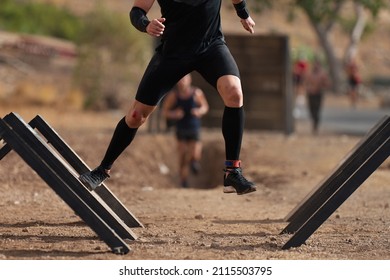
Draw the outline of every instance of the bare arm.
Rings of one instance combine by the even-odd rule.
[[[174,107],[176,103],[176,95],[174,91],[171,91],[165,96],[162,107],[163,116],[168,119],[175,120],[181,119],[184,115],[184,111],[179,108],[174,109]]]
[[[207,100],[204,95],[203,91],[199,88],[198,87],[195,91],[195,100],[199,107],[192,110],[192,114],[199,118],[200,118],[208,112],[209,108],[209,106]]]
[[[172,91],[168,93],[167,93],[163,101],[162,108],[162,110],[164,117],[169,118],[169,113],[173,106],[175,102],[175,97],[173,92]]]

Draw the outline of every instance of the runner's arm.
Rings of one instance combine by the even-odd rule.
[[[148,33],[149,35],[157,37],[161,36],[163,34],[165,27],[163,23],[165,22],[165,18],[159,18],[151,20],[147,19],[147,14],[153,5],[156,0],[135,0],[133,7],[130,12],[130,18],[132,23],[139,31]]]
[[[192,114],[199,118],[200,118],[204,115],[209,111],[209,106],[206,98],[203,92],[200,88],[196,88],[195,93],[195,101],[199,107],[193,109]]]
[[[237,14],[241,19],[241,22],[245,30],[246,30],[252,34],[254,33],[254,29],[255,23],[254,21],[249,14],[249,12],[246,4],[246,0],[232,0],[232,4],[233,4]]]
[[[176,95],[174,91],[170,91],[165,97],[163,101],[162,108],[162,112],[164,117],[167,119],[173,120],[177,120],[182,118],[184,114],[182,110],[179,108],[174,108],[176,104]]]

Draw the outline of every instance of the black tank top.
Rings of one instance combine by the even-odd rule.
[[[179,108],[183,110],[184,111],[184,115],[182,119],[178,120],[176,124],[178,130],[191,131],[196,131],[200,128],[201,124],[201,120],[200,119],[196,117],[191,113],[192,109],[197,108],[198,106],[195,100],[195,88],[191,88],[192,93],[190,97],[185,99],[180,97],[180,96],[176,91],[176,103],[175,108]]]
[[[158,0],[161,10],[162,17],[166,18],[164,34],[161,39],[161,44],[157,49],[166,55],[183,56],[189,56],[201,53],[205,51],[209,45],[213,43],[215,39],[223,39],[223,35],[221,29],[221,21],[220,16],[221,0]]]

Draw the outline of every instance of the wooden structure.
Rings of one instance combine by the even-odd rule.
[[[291,74],[289,44],[288,37],[284,36],[270,35],[253,35],[255,36],[229,34],[225,36],[227,44],[239,67],[244,95],[244,103],[246,115],[246,129],[276,130],[291,134],[294,130],[294,120],[292,115],[293,103],[292,81]],[[193,73],[193,81],[194,85],[199,86],[205,93],[210,106],[210,110],[208,114],[203,117],[202,122],[204,127],[220,127],[224,106],[222,101],[219,95],[214,88],[207,83],[198,73]]]
[[[78,175],[91,170],[45,121],[38,115],[27,124],[16,113],[10,113],[0,120],[0,138],[7,143],[0,150],[0,160],[4,158],[11,150],[15,151],[73,210],[111,249],[116,254],[126,254],[131,250],[124,240],[133,240],[137,238],[131,229],[133,227],[144,227],[126,208],[108,188],[104,183],[91,193],[78,179]]]
[[[288,249],[292,247],[297,247],[303,244],[343,203],[390,155],[390,116],[384,116],[367,134],[344,159],[338,167],[305,198],[284,219],[290,222],[280,234],[293,234],[289,241],[283,246],[283,249]]]

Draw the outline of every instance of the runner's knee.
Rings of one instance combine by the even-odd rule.
[[[137,128],[144,124],[147,119],[148,115],[138,110],[133,110],[129,112],[126,117],[126,122],[129,127],[133,128]]]
[[[242,91],[240,86],[235,84],[231,84],[229,85],[225,85],[221,86],[220,91],[223,99],[226,106],[231,107],[241,107],[243,104],[243,96]]]

